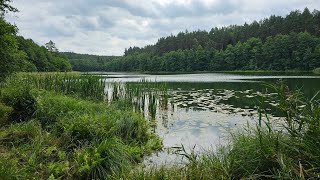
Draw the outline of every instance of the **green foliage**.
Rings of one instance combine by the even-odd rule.
[[[82,75],[79,73],[19,73],[11,76],[6,80],[6,88],[2,91],[8,91],[9,95],[11,90],[14,92],[19,90],[19,88],[33,88],[46,90],[79,97],[86,99],[95,100],[104,100],[104,90],[105,84],[103,80],[98,76],[86,75]]]
[[[258,22],[254,21],[250,24],[245,23],[244,25],[231,25],[227,27],[216,28],[212,28],[210,32],[203,31],[181,32],[174,36],[161,37],[155,45],[149,45],[143,48],[135,47],[131,47],[125,50],[125,56],[128,56],[136,54],[146,53],[159,56],[172,51],[196,49],[200,46],[207,49],[225,50],[229,44],[234,46],[239,42],[243,43],[254,37],[260,39],[264,42],[269,37],[273,37],[279,34],[287,35],[292,32],[299,33],[304,31],[318,37],[320,35],[316,25],[320,25],[318,19],[320,15],[320,11],[315,10],[311,13],[308,8],[305,8],[303,12],[298,11],[298,10],[290,12],[286,17],[277,16],[273,15]]]
[[[45,44],[46,49],[50,52],[58,52],[58,50],[55,45],[55,43],[50,40],[49,42]]]
[[[1,89],[1,94],[0,101],[13,108],[9,115],[8,120],[11,122],[20,122],[28,120],[32,117],[35,111],[35,99],[31,92],[30,87],[31,86],[12,86],[8,88]]]
[[[100,141],[113,136],[119,137],[122,141],[130,143],[134,142],[137,138],[137,144],[140,145],[147,143],[151,136],[146,131],[148,128],[144,119],[128,110],[119,110],[110,105],[107,109],[105,104],[99,104],[63,96],[56,96],[43,92],[37,98],[38,105],[37,108],[36,117],[44,124],[50,125],[56,121],[57,132],[61,129],[73,138],[71,143],[76,143],[86,141]]]
[[[1,138],[0,143],[1,145],[14,146],[22,145],[24,143],[30,143],[41,131],[41,127],[39,123],[35,121],[30,121],[30,122],[22,124],[18,124],[10,125],[6,130],[1,133]]]
[[[1,117],[9,116],[11,121],[3,121],[3,125],[0,129],[0,171],[2,179],[94,179],[117,178],[129,173],[135,163],[140,162],[144,154],[161,148],[161,141],[154,135],[150,133],[148,124],[140,115],[132,112],[132,108],[117,109],[120,105],[116,103],[108,105],[101,100],[90,101],[91,97],[80,98],[81,90],[67,91],[61,81],[66,81],[66,76],[72,76],[71,81],[67,86],[75,87],[79,78],[85,82],[90,76],[83,77],[78,74],[64,74],[42,73],[41,75],[56,81],[52,84],[47,84],[41,80],[40,74],[28,74],[20,73],[7,79],[1,89],[0,98],[0,107]],[[95,82],[100,83],[100,81],[90,81],[92,88],[98,88],[91,95],[99,91],[103,94],[104,88],[95,87]],[[22,118],[18,118],[13,114],[18,111]],[[32,105],[27,103],[32,98]],[[32,113],[28,112],[32,108]]]
[[[27,58],[27,62],[20,64],[21,68],[20,71],[34,71],[45,72],[60,71],[64,72],[71,71],[72,67],[68,59],[58,53],[54,51],[50,51],[44,47],[42,47],[36,44],[33,40],[29,39],[24,39],[23,37],[19,36],[17,38],[19,45],[19,50],[20,50],[26,53]]]
[[[9,116],[12,111],[12,108],[3,104],[4,103],[0,103],[0,125],[6,122]]]
[[[18,50],[18,43],[16,39],[17,28],[14,26],[6,22],[4,19],[0,18],[0,57],[1,61],[0,66],[0,81],[17,69],[20,62],[24,60],[25,55],[23,52]]]
[[[6,180],[16,180],[26,178],[26,172],[19,168],[18,164],[17,160],[13,161],[8,160],[5,156],[5,158],[2,158],[4,157],[0,158],[0,169],[1,179]]]
[[[12,0],[0,0],[0,17],[3,17],[5,13],[12,12],[16,12],[19,10],[15,8],[9,4],[10,2],[11,4]]]
[[[98,144],[94,147],[90,147],[84,148],[79,151],[75,152],[75,160],[77,163],[79,171],[79,175],[84,178],[89,179],[108,179],[113,172],[117,172],[119,174],[125,173],[129,172],[129,168],[132,162],[130,160],[130,156],[126,148],[122,143],[122,142],[116,139],[107,139]]]
[[[320,68],[317,68],[312,71],[316,74],[320,74]]]
[[[84,72],[93,71],[103,71],[105,66],[113,59],[117,58],[117,56],[100,56],[96,55],[80,54],[69,52],[60,52],[60,54],[61,54],[69,59],[71,64],[72,64],[72,69],[75,71],[86,71]]]
[[[31,76],[39,76],[39,74],[33,74],[28,77],[26,73],[10,77],[3,86],[1,94],[0,112],[7,114],[14,110],[15,104],[21,104],[20,98],[27,99],[31,97],[34,101],[34,113],[28,117],[28,121],[16,123],[8,123],[0,128],[0,172],[3,179],[30,179],[34,178],[45,179],[102,179],[106,178],[123,179],[259,179],[263,178],[286,179],[307,179],[319,177],[320,157],[318,149],[320,141],[320,113],[319,98],[317,93],[311,100],[304,99],[300,92],[290,92],[285,85],[269,86],[278,93],[279,109],[284,117],[280,123],[283,127],[274,126],[267,120],[260,119],[254,129],[250,127],[231,136],[232,143],[215,151],[199,156],[194,152],[189,153],[182,147],[178,153],[186,157],[188,161],[187,165],[169,167],[165,166],[146,169],[132,169],[135,163],[141,161],[144,154],[161,148],[161,140],[149,132],[149,126],[139,114],[133,113],[128,102],[124,100],[107,105],[101,101],[90,101],[77,95],[78,91],[65,93],[62,87],[51,88],[66,79],[56,77],[57,83],[46,85],[36,85],[45,81],[31,80]],[[142,98],[142,94],[156,88],[165,90],[165,85],[143,82],[136,84],[126,84],[126,96],[131,97],[135,95]],[[252,43],[260,43],[253,39]],[[263,109],[259,112],[264,113]]]
[[[16,71],[31,71],[29,72],[38,71],[71,71],[72,67],[68,59],[58,53],[50,52],[45,48],[38,45],[31,40],[26,40],[22,37],[17,37],[16,35],[18,30],[16,26],[12,25],[4,20],[4,14],[10,11],[13,12],[17,12],[18,10],[10,5],[11,0],[1,0],[0,3],[0,57],[1,61],[0,66],[0,81],[4,80],[6,76]]]
[[[244,70],[267,70],[286,71],[290,70],[311,71],[320,66],[319,62],[320,54],[320,34],[318,29],[320,13],[317,9],[311,13],[306,7],[303,12],[297,11],[293,11],[285,17],[277,16],[273,15],[258,22],[255,21],[250,24],[245,23],[243,26],[233,25],[220,28],[214,28],[209,32],[204,31],[184,32],[180,32],[175,36],[171,36],[160,38],[156,44],[143,47],[145,48],[133,47],[125,50],[123,57],[105,57],[75,54],[76,53],[64,53],[71,59],[75,70],[84,71],[120,71],[167,72],[213,71]]]
[[[277,35],[273,37],[268,37],[264,42],[259,38],[251,38],[243,42],[239,42],[235,45],[229,44],[225,49],[220,51],[210,48],[203,48],[200,46],[194,49],[177,50],[163,53],[162,55],[153,55],[145,52],[130,54],[130,55],[114,59],[105,64],[103,70],[108,71],[147,71],[151,72],[158,71],[173,72],[196,71],[244,70],[271,70],[284,71],[291,70],[310,71],[319,66],[320,49],[320,39],[307,32],[302,32],[298,33],[291,33],[287,35]]]
[[[12,179],[31,178],[29,170],[35,166],[35,164],[32,164],[33,153],[37,152],[36,146],[34,143],[34,139],[38,137],[41,132],[41,127],[39,123],[34,121],[28,121],[30,122],[17,123],[4,128],[4,127],[1,128],[0,139],[0,145],[1,153],[0,164],[1,178],[6,179]],[[31,163],[27,166],[20,166],[26,163]]]

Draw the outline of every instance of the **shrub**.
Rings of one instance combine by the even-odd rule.
[[[36,106],[36,101],[34,97],[31,92],[31,89],[28,87],[8,87],[1,90],[1,96],[0,98],[3,103],[8,106],[12,107],[12,111],[9,115],[8,120],[12,122],[21,122],[26,121],[32,118],[33,114],[34,114],[36,109],[35,104]]]
[[[0,103],[0,125],[8,123],[7,122],[7,120],[13,109],[11,107],[7,106],[2,103]]]
[[[120,174],[124,174],[128,172],[132,162],[127,150],[120,140],[114,138],[111,139],[107,139],[96,145],[92,147],[87,147],[75,152],[75,161],[77,162],[77,166],[78,174],[81,178],[86,179],[109,179],[110,175],[116,172]]]
[[[320,68],[317,68],[312,71],[316,74],[320,74]]]

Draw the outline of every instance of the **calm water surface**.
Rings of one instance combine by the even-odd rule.
[[[155,132],[163,139],[164,151],[156,153],[145,159],[145,164],[151,164],[176,163],[181,161],[181,158],[172,153],[171,147],[179,146],[183,145],[189,152],[193,147],[195,151],[200,152],[208,150],[214,150],[218,145],[222,145],[227,142],[229,132],[241,129],[248,124],[255,123],[258,118],[257,108],[262,100],[266,105],[270,118],[274,121],[280,121],[280,115],[276,109],[277,104],[276,95],[265,83],[277,83],[281,78],[290,89],[299,89],[305,94],[307,98],[312,98],[320,89],[320,76],[316,76],[312,74],[283,73],[278,74],[262,73],[215,73],[193,74],[181,74],[159,75],[128,73],[101,73],[106,78],[106,83],[115,82],[137,82],[143,80],[161,82],[167,82],[170,92],[170,96],[169,101],[173,103],[165,110],[158,109],[156,115],[156,123]]]

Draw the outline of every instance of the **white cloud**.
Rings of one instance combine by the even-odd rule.
[[[14,0],[13,6],[18,8],[21,12],[14,14],[8,14],[7,19],[11,22],[16,23],[20,30],[20,34],[27,38],[32,38],[36,42],[42,45],[51,40],[55,42],[60,51],[70,51],[82,53],[109,55],[122,55],[125,48],[132,46],[142,46],[155,43],[158,38],[186,30],[209,30],[213,27],[234,24],[241,24],[255,20],[259,20],[272,14],[281,15],[287,15],[290,11],[298,9],[302,10],[307,6],[311,11],[314,9],[320,9],[320,2],[317,0],[261,0],[257,1],[247,0],[151,0],[147,1],[143,0],[71,0],[67,1],[63,0]]]

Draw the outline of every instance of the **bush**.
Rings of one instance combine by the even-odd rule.
[[[317,68],[312,71],[316,74],[320,74],[320,68]]]
[[[8,123],[7,122],[8,118],[11,113],[13,109],[11,107],[7,106],[2,103],[0,103],[0,125]]]
[[[127,150],[126,146],[124,146],[122,142],[115,138],[110,138],[112,139],[107,139],[95,145],[96,146],[82,148],[81,150],[75,152],[75,160],[77,164],[78,175],[84,179],[108,179],[112,173],[116,172],[120,174],[129,172],[132,161],[130,155]]]
[[[66,133],[70,135],[74,141],[83,141],[102,140],[111,137],[116,136],[129,143],[136,140],[140,144],[144,144],[149,140],[151,135],[147,131],[148,127],[146,121],[138,115],[128,110],[123,110],[121,111],[115,108],[111,105],[82,100],[65,96],[58,95],[42,91],[37,94],[37,106],[36,117],[40,120],[43,125],[49,125],[56,122],[55,127],[61,129]]]
[[[0,169],[1,179],[29,179],[34,178],[36,171],[36,166],[39,166],[39,162],[35,163],[31,160],[35,157],[41,157],[39,156],[34,156],[34,153],[38,155],[37,146],[35,142],[40,137],[42,137],[40,124],[38,122],[31,120],[31,121],[19,123],[12,124],[0,129],[0,150],[1,154],[0,163]]]
[[[30,120],[35,112],[36,108],[35,106],[36,104],[36,100],[32,93],[30,88],[28,87],[21,87],[17,86],[19,87],[8,87],[1,90],[1,95],[0,100],[8,106],[12,107],[12,110],[7,119],[11,122],[21,122],[25,121]]]

